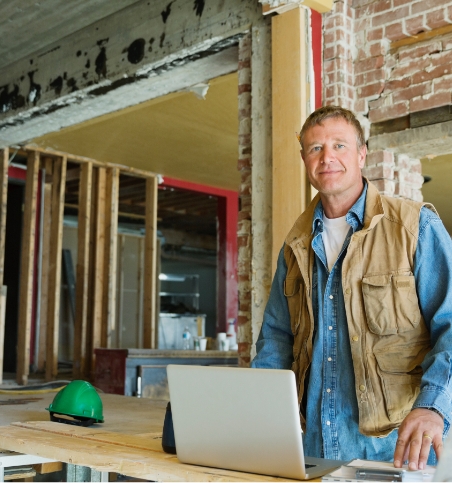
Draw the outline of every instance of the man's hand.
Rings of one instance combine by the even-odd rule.
[[[429,455],[432,444],[438,459],[442,450],[442,437],[444,426],[444,421],[440,415],[428,409],[419,408],[411,411],[401,424],[398,431],[398,438],[394,455],[394,466],[399,469],[407,459],[409,462],[408,466],[410,470],[424,469]]]

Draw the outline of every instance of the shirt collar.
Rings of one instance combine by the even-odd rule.
[[[346,221],[352,227],[354,232],[362,229],[364,222],[365,207],[367,191],[367,183],[365,179],[363,179],[363,190],[360,196],[353,206],[350,209],[346,215]],[[317,234],[323,232],[323,215],[324,213],[321,201],[319,201],[315,208],[314,212],[312,228],[312,233]]]

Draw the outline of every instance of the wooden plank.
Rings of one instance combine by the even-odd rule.
[[[446,26],[422,32],[416,35],[401,39],[397,41],[391,42],[390,47],[389,54],[393,54],[395,50],[405,46],[410,45],[424,41],[436,37],[448,34],[448,33],[452,32],[452,25],[446,25]]]
[[[76,162],[82,164],[87,163],[99,168],[119,168],[122,173],[141,178],[153,178],[157,177],[157,173],[143,170],[124,165],[99,161],[94,159],[47,148],[42,148],[32,145],[25,145],[19,152],[19,154],[26,154],[28,151],[33,150],[40,153],[58,158],[59,157],[66,157],[69,162]]]
[[[17,346],[17,360],[16,379],[17,383],[22,385],[28,382],[30,356],[30,339],[32,319],[33,301],[33,282],[35,250],[36,219],[37,199],[39,167],[40,161],[39,153],[35,151],[29,151],[27,161],[27,169],[25,191],[22,237],[19,301],[18,339]]]
[[[7,290],[6,286],[3,286],[4,274],[4,259],[5,249],[6,227],[7,203],[8,175],[9,149],[7,148],[0,151],[0,288],[1,292],[0,297],[0,384],[3,380],[4,345],[5,320],[6,306],[6,300]]]
[[[95,425],[90,428],[94,431],[102,430],[124,434],[148,434],[162,431],[167,401],[160,401],[143,398],[126,397],[121,395],[102,393],[103,413],[105,420],[103,424]],[[0,413],[0,426],[5,426],[20,421],[44,421],[49,422],[49,413],[45,409],[54,400],[56,392],[43,392],[32,397],[28,394],[16,393],[10,396],[3,395],[2,400],[12,398],[22,404],[14,404],[2,405]]]
[[[64,212],[64,201],[66,178],[67,161],[65,157],[56,159],[53,164],[52,185],[51,232],[49,266],[49,281],[47,325],[46,336],[46,380],[49,381],[56,379],[58,375],[58,356],[59,334],[60,304],[62,259],[63,218]]]
[[[137,285],[138,288],[137,301],[138,306],[137,309],[138,318],[137,316],[137,348],[143,348],[143,312],[144,290],[144,248],[145,244],[144,242],[144,238],[141,237],[137,239],[138,245],[138,256],[139,264],[138,262]],[[157,294],[157,287],[156,292]]]
[[[112,332],[115,326],[116,308],[116,280],[117,256],[118,207],[119,193],[119,169],[115,168],[113,169],[109,168],[106,172],[105,218],[105,249],[103,297],[103,310],[101,340],[101,347],[110,348],[112,343]]]
[[[274,272],[278,255],[285,237],[297,218],[305,209],[310,192],[307,188],[308,183],[303,163],[300,157],[300,146],[294,133],[299,132],[306,117],[310,88],[307,82],[306,37],[306,16],[303,7],[299,7],[272,18],[272,149],[273,153],[272,170],[272,264]]]
[[[0,224],[0,286],[3,286],[4,270],[5,240],[6,236],[6,227],[7,205],[8,177],[8,173],[9,151],[7,147],[0,152]]]
[[[303,5],[321,13],[325,13],[331,11],[333,6],[333,0],[303,0]],[[283,3],[279,5],[274,7],[267,4],[262,5],[262,11],[263,15],[274,14],[276,13],[281,14],[287,11],[298,7],[299,3]]]
[[[47,157],[42,160],[43,175],[45,176],[43,199],[43,206],[41,212],[43,219],[42,228],[43,226],[41,257],[41,272],[40,276],[41,280],[41,293],[39,302],[40,306],[39,335],[38,348],[36,356],[36,366],[39,371],[45,371],[46,349],[46,341],[48,309],[48,288],[49,274],[50,252],[51,225],[52,189],[52,184],[53,162],[51,158]]]
[[[91,441],[87,439],[16,426],[7,426],[0,428],[0,446],[16,451],[50,458],[77,465],[88,466],[100,471],[116,472],[134,477],[152,481],[283,481],[288,480],[268,476],[183,464],[178,461],[177,456],[164,453],[162,449],[157,450],[157,443],[153,451],[100,441]]]
[[[156,237],[157,229],[157,193],[158,187],[157,178],[147,178],[146,183],[145,242],[144,259],[144,283],[143,306],[143,348],[156,348],[156,342],[155,335],[156,317],[155,295],[156,289],[155,279],[156,273]]]
[[[76,283],[76,306],[74,332],[74,354],[73,375],[75,379],[83,378],[86,373],[86,352],[88,320],[89,269],[90,259],[91,204],[92,194],[93,166],[91,163],[81,164],[80,171],[79,196],[78,205],[78,217]]]
[[[117,310],[116,339],[116,348],[122,348],[122,340],[123,318],[124,292],[124,271],[123,267],[124,259],[124,255],[125,235],[121,234],[119,237],[119,245],[117,257],[118,262],[117,271]]]
[[[0,385],[3,381],[3,375],[4,353],[4,346],[5,324],[6,309],[7,291],[7,286],[3,285],[0,289]]]
[[[97,427],[87,428],[47,421],[30,421],[26,422],[15,422],[11,424],[14,426],[55,434],[86,440],[112,444],[126,447],[160,452],[162,451],[161,442],[162,432],[148,433],[141,435],[120,434],[115,432],[107,431]]]
[[[57,471],[61,471],[63,468],[63,464],[60,462],[52,462],[50,463],[44,463],[36,464],[32,465],[34,470],[39,474],[45,474],[52,473]]]
[[[93,216],[94,227],[92,251],[93,251],[92,267],[93,287],[90,293],[92,300],[92,322],[91,335],[90,372],[94,374],[95,364],[93,349],[101,346],[101,339],[103,308],[103,297],[105,250],[105,221],[106,201],[105,197],[106,191],[106,172],[105,168],[96,168],[97,173],[95,185],[94,215]]]
[[[157,237],[156,244],[156,259],[155,282],[155,342],[155,348],[158,348],[159,332],[159,316],[161,308],[160,303],[161,282],[159,277],[161,272],[161,240]]]

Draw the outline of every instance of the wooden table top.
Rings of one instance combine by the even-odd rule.
[[[27,454],[37,455],[73,464],[91,467],[99,471],[114,472],[141,479],[162,481],[282,481],[287,479],[184,464],[180,463],[175,455],[166,454],[161,448],[161,436],[166,405],[166,401],[160,401],[109,394],[101,394],[103,406],[105,422],[84,428],[49,421],[49,413],[45,409],[52,401],[55,394],[49,394],[10,396],[0,395],[0,448]],[[8,404],[8,400],[18,401],[29,400],[24,404]]]

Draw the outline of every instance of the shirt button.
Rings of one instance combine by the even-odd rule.
[[[334,298],[333,295],[329,295],[329,298],[332,299]]]
[[[328,393],[332,392],[331,391],[331,389],[329,388],[325,391]]]
[[[359,337],[356,335],[352,337],[352,340],[355,341],[355,342],[359,340]]]
[[[361,384],[359,387],[360,391],[363,392],[366,390],[366,386]]]
[[[332,361],[332,358],[330,357],[329,356],[327,360],[329,361]]]
[[[327,421],[326,423],[329,427],[331,423],[330,422],[330,421]]]
[[[350,294],[351,293],[351,289],[349,288],[348,287],[345,291],[346,294]]]
[[[328,329],[331,330],[334,328],[331,326],[329,326]]]

